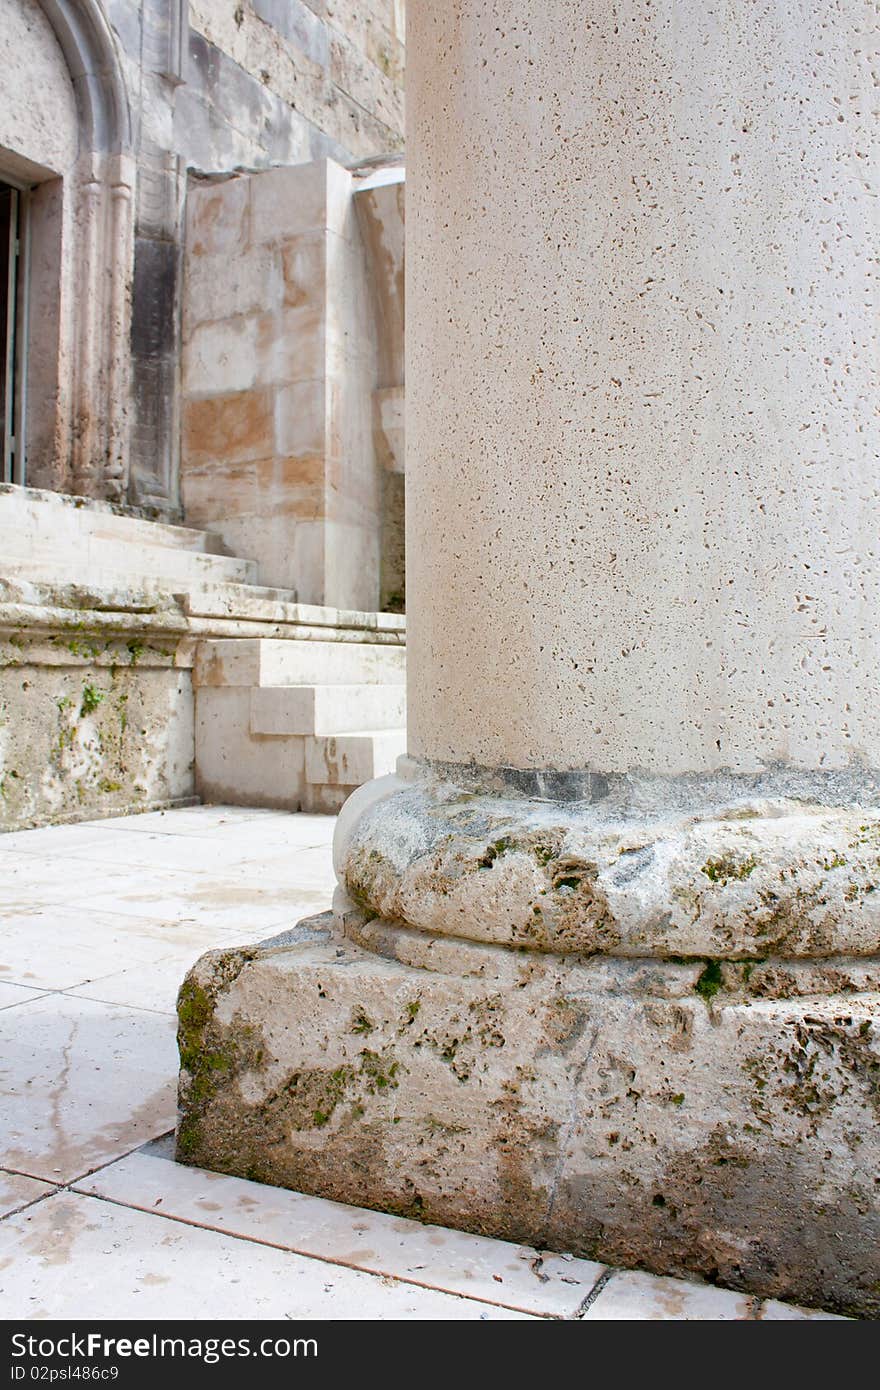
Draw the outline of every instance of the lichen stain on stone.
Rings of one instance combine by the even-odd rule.
[[[523,1088],[535,1080],[529,1069],[517,1068],[515,1075],[502,1083],[499,1096],[490,1103],[492,1134],[486,1149],[494,1154],[497,1198],[494,1213],[482,1228],[485,1233],[498,1235],[506,1239],[541,1244],[536,1235],[545,1224],[552,1205],[554,1192],[553,1177],[557,1167],[557,1143],[560,1133],[559,1123],[547,1115],[531,1115],[523,1095]],[[547,1180],[543,1183],[539,1180],[543,1172]]]
[[[434,905],[431,914],[462,933],[474,915],[467,911],[472,874],[486,875],[479,892],[491,901],[493,917],[506,921],[505,931],[511,943],[543,951],[589,951],[613,948],[620,932],[599,882],[598,863],[560,852],[564,836],[561,832],[497,836],[487,843],[446,836],[432,850],[409,866],[403,878],[391,860],[373,845],[363,844],[350,847],[343,874],[346,889],[357,906],[388,919],[410,920],[404,904],[414,897]],[[527,898],[526,910],[518,907]]]
[[[537,1057],[553,1054],[567,1055],[583,1037],[591,1017],[591,1008],[583,1002],[560,995],[550,1001],[543,1012],[542,1031],[546,1041],[536,1052]]]
[[[286,1083],[282,1094],[277,1092],[266,1103],[266,1110],[273,1104],[284,1110],[284,1121],[298,1131],[323,1127],[332,1119],[338,1106],[343,1100],[349,1087],[355,1080],[355,1073],[352,1067],[344,1065],[333,1069],[321,1068],[304,1069],[293,1074]]]
[[[494,995],[471,1001],[464,1012],[455,1012],[441,1024],[423,1028],[407,1041],[415,1048],[428,1046],[451,1071],[460,1083],[468,1082],[476,1070],[486,1071],[485,1050],[505,1047],[506,1039],[501,1025],[504,1017],[504,1006],[500,996]]]
[[[245,966],[256,955],[255,951],[237,950],[217,954],[209,959],[210,976],[204,980],[204,958],[184,980],[178,995],[178,1046],[180,1057],[179,1099],[181,1115],[176,1141],[178,1158],[184,1162],[196,1162],[202,1118],[221,1084],[226,1084],[243,1070],[260,1066],[265,1058],[265,1045],[252,1025],[237,1017],[229,1024],[219,1024],[214,1015],[218,996],[234,982]]]
[[[733,881],[742,881],[750,877],[758,862],[753,854],[739,859],[731,853],[707,859],[700,871],[714,884],[724,886]]]
[[[678,1003],[663,1001],[650,1001],[645,1006],[646,1020],[664,1033],[663,1047],[677,1053],[686,1053],[691,1049],[694,1029],[694,1009],[691,1004],[683,1005]]]
[[[598,881],[598,865],[571,857],[553,861],[546,867],[550,874],[553,894],[551,902],[542,912],[553,951],[588,953],[602,951],[612,951],[620,939],[620,926]]]
[[[822,955],[833,949],[841,910],[831,902],[820,884],[811,888],[798,887],[790,888],[782,895],[769,888],[761,888],[757,896],[760,906],[753,907],[745,915],[744,928],[756,945],[766,956],[805,955]]]

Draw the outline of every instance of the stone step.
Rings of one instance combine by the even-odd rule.
[[[404,644],[368,642],[298,641],[255,638],[251,639],[225,639],[200,643],[193,674],[195,687],[243,687],[254,688],[313,685],[402,685],[405,681],[406,650]]]
[[[122,514],[108,504],[46,491],[3,485],[0,489],[0,565],[5,576],[18,575],[32,582],[114,588],[154,586],[170,590],[186,590],[209,583],[246,585],[257,579],[257,563],[226,554],[218,537],[210,533]]]
[[[252,638],[204,640],[198,644],[193,675],[196,700],[196,789],[207,800],[336,814],[356,786],[395,769],[398,757],[406,751],[405,712],[405,646],[388,641]]]
[[[406,724],[406,687],[402,684],[361,684],[302,685],[256,688],[251,691],[250,726],[252,733],[275,736],[299,735],[326,736],[354,733],[364,730],[401,730]]]
[[[308,736],[305,745],[305,774],[307,782],[319,786],[344,786],[349,788],[394,771],[398,757],[406,753],[406,729],[381,729],[327,736]]]
[[[211,618],[232,616],[268,622],[287,623],[361,630],[366,640],[373,631],[397,636],[403,641],[406,629],[405,616],[401,614],[343,609],[327,606],[299,603],[293,591],[257,585],[224,584],[215,585],[206,584],[186,596],[185,610],[190,616]]]
[[[187,589],[207,583],[245,585],[257,577],[256,562],[233,557],[154,546],[147,546],[86,536],[81,539],[77,552],[41,552],[26,536],[6,534],[0,527],[0,572],[11,577],[17,575],[36,583],[71,584],[112,589],[146,587],[168,590]]]
[[[7,532],[25,530],[36,543],[43,537],[55,546],[67,539],[76,547],[85,534],[100,538],[200,553],[227,554],[221,538],[217,534],[188,527],[131,516],[118,512],[109,504],[90,499],[3,483],[0,487],[0,531],[5,541]]]

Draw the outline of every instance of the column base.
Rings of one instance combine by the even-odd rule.
[[[678,960],[614,955],[567,956],[443,937],[377,918],[340,896],[334,913],[306,920],[288,935],[260,948],[208,953],[189,973],[180,994],[181,1081],[178,1156],[181,1161],[346,1202],[660,1273],[696,1274],[739,1289],[869,1317],[880,1315],[880,1047],[877,1027],[880,963],[873,959]]]

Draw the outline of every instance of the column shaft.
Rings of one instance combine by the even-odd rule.
[[[480,765],[666,774],[880,764],[880,519],[876,255],[879,238],[873,57],[876,61],[877,8],[864,0],[808,7],[790,0],[708,6],[701,0],[547,0],[535,7],[494,0],[411,4],[408,79],[408,606],[410,617],[410,751],[417,756]]]

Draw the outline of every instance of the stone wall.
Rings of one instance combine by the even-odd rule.
[[[358,219],[370,267],[370,276],[377,327],[377,384],[372,403],[374,449],[382,468],[382,508],[379,606],[385,611],[403,612],[405,608],[404,416],[405,350],[405,184],[402,167],[380,169],[364,180],[357,197]]]
[[[149,98],[142,103],[141,164],[149,173],[139,201],[138,239],[135,250],[133,317],[135,424],[132,442],[132,488],[136,498],[167,511],[177,508],[177,417],[175,400],[179,351],[175,316],[156,308],[178,299],[187,169],[209,174],[298,164],[327,156],[343,163],[400,149],[403,141],[403,5],[400,0],[240,0],[191,0],[177,77],[150,82],[144,68],[152,51],[175,24],[174,0],[107,0],[110,15],[124,48],[131,90],[137,80]]]
[[[4,68],[14,76],[0,94],[0,178],[17,176],[40,186],[35,233],[31,275],[35,325],[29,481],[37,485],[106,498],[158,515],[178,515],[180,296],[187,171],[213,174],[332,158],[343,165],[400,150],[403,136],[403,0],[87,0],[7,0],[0,18],[0,42],[14,53]],[[60,279],[77,283],[79,292],[57,311],[63,321],[53,343],[46,340],[44,307]],[[68,160],[40,155],[52,142],[79,153],[75,176]],[[87,100],[77,86],[80,72],[96,73]],[[28,74],[27,91],[18,92],[14,74]],[[46,119],[45,106],[63,106],[59,119]],[[51,81],[33,81],[49,64]],[[52,216],[64,232],[51,240]]]
[[[398,151],[403,145],[404,4],[397,0],[217,0],[190,0],[189,65],[186,84],[174,102],[177,143],[191,167],[207,172],[298,163],[325,156],[344,161]]]
[[[33,612],[24,614],[22,623],[7,625],[0,601],[0,830],[175,805],[194,797],[194,747],[191,663],[181,650],[181,636],[138,631],[136,619],[129,630],[113,631],[111,626],[71,614],[67,626],[36,625]]]
[[[186,524],[216,530],[232,552],[257,559],[260,583],[294,591],[301,602],[372,611],[392,600],[402,609],[401,479],[388,471],[390,453],[382,430],[374,428],[377,400],[402,396],[403,318],[384,311],[384,282],[402,275],[402,169],[382,171],[396,179],[386,218],[401,249],[393,276],[385,267],[358,211],[361,199],[373,196],[365,180],[327,159],[233,178],[196,179],[189,191],[184,287],[182,493]]]

